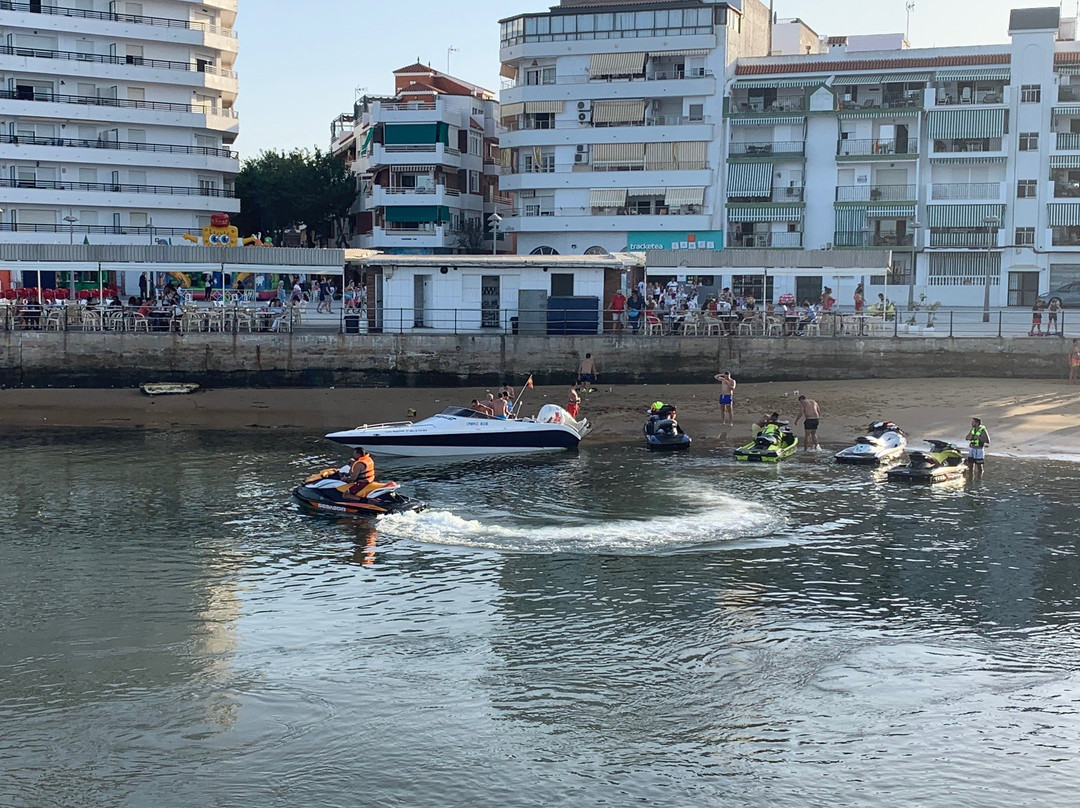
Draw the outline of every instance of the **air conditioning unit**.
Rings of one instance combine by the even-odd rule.
[[[587,100],[577,101],[577,108],[579,112],[584,112],[591,111],[591,101]]]
[[[588,153],[576,153],[574,156],[574,164],[584,164],[588,163]]]
[[[589,150],[589,146],[586,144],[577,144],[576,149],[577,153],[582,154],[588,154]]]
[[[582,111],[578,113],[578,119],[579,123],[584,124],[591,123],[591,112]]]

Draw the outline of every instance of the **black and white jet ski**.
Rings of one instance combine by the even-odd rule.
[[[676,406],[657,402],[649,411],[650,416],[643,426],[643,432],[645,436],[648,449],[652,451],[679,451],[688,449],[691,444],[691,439],[683,430],[676,420]]]
[[[352,485],[344,481],[342,469],[330,468],[311,475],[300,485],[293,490],[293,495],[302,505],[321,513],[343,515],[372,516],[425,509],[425,504],[399,494],[400,485],[395,482],[371,483],[353,495],[348,492]]]
[[[888,481],[918,484],[934,484],[959,479],[966,475],[966,465],[964,455],[955,445],[945,441],[927,439],[927,443],[932,444],[929,452],[913,451],[909,452],[909,464],[892,468],[887,473]]]
[[[836,462],[848,464],[876,465],[898,461],[908,445],[905,435],[899,426],[890,421],[877,421],[870,424],[866,435],[858,438],[855,444],[838,452],[835,456]]]

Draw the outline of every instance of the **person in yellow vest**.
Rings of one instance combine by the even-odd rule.
[[[985,455],[985,447],[990,444],[989,433],[978,417],[972,419],[971,429],[965,438],[969,443],[969,448],[967,462],[971,473],[975,476],[982,477]]]

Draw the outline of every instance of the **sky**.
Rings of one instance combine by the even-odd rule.
[[[350,112],[357,94],[391,94],[393,86],[392,70],[420,61],[445,72],[448,58],[451,74],[496,91],[500,90],[498,20],[521,13],[544,11],[558,0],[466,0],[456,3],[439,0],[319,0],[240,0],[238,15],[240,95],[236,106],[240,113],[240,135],[236,147],[246,159],[265,149],[328,147],[330,122],[342,112]],[[913,48],[1006,43],[1009,8],[1053,4],[1016,0],[915,0],[910,37]],[[781,18],[800,17],[821,36],[904,32],[906,19],[905,0],[774,0],[774,11]],[[1062,16],[1075,16],[1077,0],[1067,0]]]

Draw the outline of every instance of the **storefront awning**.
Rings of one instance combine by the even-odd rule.
[[[1005,110],[998,108],[993,109],[979,109],[931,111],[928,116],[928,137],[932,139],[986,138],[1001,138],[1005,132]]]
[[[1000,227],[1004,220],[1005,206],[1000,204],[988,204],[984,205],[927,205],[927,226],[931,228],[984,228],[988,227],[986,220],[991,218],[996,219],[998,223],[995,227]]]
[[[644,120],[647,102],[643,100],[636,100],[608,101],[599,101],[593,102],[592,115],[592,123],[597,124],[641,124]]]
[[[666,190],[665,199],[665,204],[670,207],[676,207],[694,205],[703,205],[704,199],[704,188],[670,188]]]
[[[420,223],[441,222],[450,222],[450,212],[448,207],[444,206],[393,206],[385,208],[385,221],[399,223],[416,222]]]
[[[767,197],[771,195],[772,183],[772,165],[768,163],[731,163],[728,167],[728,176],[726,189],[728,197]]]
[[[626,189],[590,189],[589,203],[590,207],[595,208],[621,207],[625,205],[627,194]]]
[[[1050,227],[1080,227],[1080,204],[1048,204],[1049,222]]]
[[[594,54],[590,57],[589,74],[591,78],[615,76],[630,76],[643,74],[647,55],[643,53],[616,53]]]

